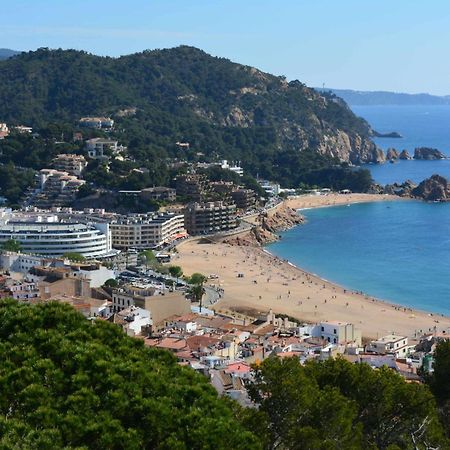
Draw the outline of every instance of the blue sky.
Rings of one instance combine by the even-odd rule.
[[[40,47],[83,49],[96,54],[116,56],[146,49],[173,47],[181,44],[194,45],[214,55],[226,57],[290,79],[298,79],[311,86],[322,86],[368,90],[386,90],[402,92],[428,92],[436,94],[450,94],[450,2],[446,0],[311,0],[108,0],[6,0],[0,2],[0,47],[28,50]]]

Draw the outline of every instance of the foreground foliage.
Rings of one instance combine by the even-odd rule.
[[[399,375],[387,368],[373,370],[368,364],[352,364],[342,359],[328,360],[322,363],[312,362],[302,366],[296,358],[279,359],[270,357],[258,367],[256,381],[250,388],[251,398],[261,406],[256,416],[246,417],[247,422],[265,438],[265,448],[302,449],[414,449],[449,448],[449,441],[445,440],[442,426],[438,419],[435,401],[427,387],[419,384],[409,384]]]
[[[258,448],[255,437],[244,429],[234,418],[231,409],[225,400],[219,399],[207,380],[191,370],[178,366],[174,358],[167,352],[145,348],[141,340],[126,337],[118,326],[101,321],[89,322],[69,306],[53,303],[34,306],[21,305],[8,300],[0,302],[0,448],[5,449],[50,449],[73,448],[112,449],[193,449]]]

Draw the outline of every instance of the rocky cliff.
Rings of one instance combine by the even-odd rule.
[[[269,212],[261,215],[258,220],[258,224],[252,227],[250,231],[224,239],[224,242],[231,245],[248,246],[261,246],[275,241],[279,238],[276,233],[280,231],[286,230],[304,222],[303,216],[299,215],[297,211],[283,204],[284,205],[279,206],[274,213]]]
[[[386,159],[383,151],[370,140],[359,135],[353,135],[340,130],[334,135],[324,135],[318,147],[319,152],[336,158],[343,162],[348,162],[356,165],[370,162],[375,163],[383,163]]]
[[[283,204],[277,209],[275,213],[268,213],[261,216],[260,219],[261,228],[272,233],[286,230],[296,225],[300,224],[304,222],[303,216],[299,215],[296,210],[286,206]]]

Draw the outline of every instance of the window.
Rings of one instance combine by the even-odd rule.
[[[322,325],[321,330],[323,333],[324,331],[324,327]]]
[[[337,330],[335,328],[333,332],[335,334],[337,334]]]

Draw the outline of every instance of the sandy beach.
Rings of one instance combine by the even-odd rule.
[[[186,275],[195,272],[219,275],[219,279],[210,282],[224,288],[224,296],[214,307],[217,311],[231,309],[265,312],[271,309],[278,313],[287,314],[300,320],[313,322],[331,320],[353,323],[362,330],[363,336],[367,338],[376,338],[389,333],[404,335],[412,338],[426,332],[449,330],[450,318],[412,309],[377,299],[357,292],[353,292],[326,281],[270,254],[260,247],[233,246],[223,243],[202,243],[198,240],[186,240],[178,246],[178,253],[173,262],[182,267]],[[396,197],[380,195],[356,194],[345,195],[334,194],[322,196],[303,196],[287,200],[288,206],[295,208],[308,208],[360,202],[392,200]]]

